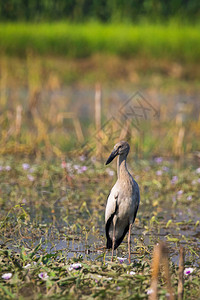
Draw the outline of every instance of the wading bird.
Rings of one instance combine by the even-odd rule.
[[[138,210],[140,198],[139,186],[138,185],[129,172],[126,165],[126,159],[130,149],[130,147],[128,143],[124,141],[121,141],[115,145],[113,150],[106,162],[106,165],[110,163],[118,155],[117,168],[117,174],[118,178],[110,193],[108,197],[105,214],[105,221],[106,225],[107,249],[112,249],[112,256],[111,261],[113,261],[114,250],[120,245],[126,234],[129,230],[128,238],[129,263],[131,263],[131,228],[136,216]]]

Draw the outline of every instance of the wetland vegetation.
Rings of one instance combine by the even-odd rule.
[[[184,300],[199,300],[200,272],[200,110],[199,102],[200,82],[199,54],[200,50],[199,24],[190,22],[182,24],[177,20],[154,23],[150,19],[136,23],[126,22],[106,23],[102,24],[87,17],[84,24],[72,23],[68,20],[49,24],[45,18],[39,23],[22,23],[23,17],[18,24],[9,22],[0,24],[0,176],[0,299],[91,299],[147,299],[151,294],[153,248],[156,244],[163,241],[168,247],[170,279],[165,277],[166,267],[160,269],[158,289],[159,300],[169,298],[169,279],[176,298],[178,294],[180,246],[184,247],[185,254],[184,267]],[[111,253],[105,251],[104,213],[108,194],[116,179],[116,168],[115,163],[105,167],[105,162],[114,144],[120,139],[128,140],[131,147],[128,163],[130,171],[139,184],[141,193],[141,204],[132,231],[132,262],[128,265],[127,252],[127,237],[121,244],[112,264]]]

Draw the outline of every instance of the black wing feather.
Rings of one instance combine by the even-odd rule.
[[[116,200],[116,205],[114,213],[112,214],[111,215],[107,221],[106,223],[105,230],[106,228],[106,233],[107,243],[106,247],[107,249],[111,249],[112,247],[112,240],[109,235],[109,229],[112,222],[115,214],[117,213],[118,207],[117,201]]]
[[[115,244],[114,249],[115,249],[120,245],[124,238],[129,229],[129,223],[125,228],[123,234],[119,239],[115,241]]]
[[[107,243],[106,247],[107,249],[111,249],[112,247],[112,240],[109,235],[109,229],[114,216],[116,213],[118,208],[117,201],[116,203],[116,207],[115,212],[111,215],[106,224],[106,231]],[[129,225],[131,224],[128,224],[125,228],[123,234],[119,239],[115,241],[114,249],[115,249],[120,245],[123,240],[129,229]],[[134,223],[137,213],[138,209],[138,205],[135,211],[132,224]]]

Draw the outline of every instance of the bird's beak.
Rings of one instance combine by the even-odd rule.
[[[107,165],[108,164],[118,155],[118,150],[113,150],[106,162],[105,164]]]

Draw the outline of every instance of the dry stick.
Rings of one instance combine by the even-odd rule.
[[[81,141],[81,144],[84,140],[84,138],[80,122],[79,121],[78,117],[74,117],[73,121],[77,137],[80,143]]]
[[[180,246],[179,255],[179,268],[178,275],[179,273],[178,289],[178,300],[182,300],[183,299],[184,289],[184,275],[183,277],[184,273],[184,250],[183,246]]]
[[[162,244],[162,259],[165,275],[167,283],[167,288],[169,296],[169,298],[167,299],[174,300],[174,295],[171,283],[171,279],[169,267],[169,261],[168,250],[165,244]]]
[[[170,274],[169,270],[168,255],[168,250],[164,243],[159,243],[161,244],[157,244],[154,248],[153,256],[152,269],[152,280],[150,288],[149,300],[156,300],[157,298],[157,289],[158,281],[159,267],[162,260],[162,262],[164,267],[165,275],[167,283],[167,287],[169,295],[169,299],[172,300],[174,299],[174,295],[173,290],[171,284]]]
[[[99,141],[101,128],[101,88],[100,84],[96,84],[95,91],[95,119],[97,135],[97,154],[98,156],[101,152],[101,142]]]
[[[157,288],[158,280],[159,266],[161,258],[161,249],[160,244],[157,244],[154,248],[153,254],[152,271],[152,279],[150,289],[149,300],[156,300],[157,298]]]
[[[19,135],[21,130],[22,116],[22,111],[23,109],[21,105],[18,105],[16,109],[16,120],[15,124],[16,134],[17,137]]]

